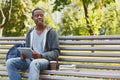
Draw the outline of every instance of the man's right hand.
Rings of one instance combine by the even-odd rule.
[[[26,59],[26,55],[24,55],[23,53],[20,55],[21,59],[25,60]]]

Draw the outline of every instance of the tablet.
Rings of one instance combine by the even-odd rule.
[[[31,58],[32,56],[32,49],[30,48],[24,47],[20,47],[17,49],[21,52],[19,53],[22,54],[26,55],[27,58]]]

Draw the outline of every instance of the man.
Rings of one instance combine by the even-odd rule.
[[[24,70],[29,69],[29,71],[28,80],[39,80],[40,71],[42,70],[49,69],[50,60],[51,61],[57,61],[60,51],[59,46],[58,39],[56,33],[53,29],[54,28],[52,28],[47,25],[45,25],[44,20],[44,16],[45,12],[41,9],[39,8],[35,8],[32,13],[32,18],[34,21],[36,25],[31,29],[29,31],[27,34],[26,39],[26,47],[31,47],[33,51],[32,56],[33,57],[29,59],[24,55],[22,53],[20,58],[12,58],[7,60],[6,63],[8,73],[9,77],[10,80],[21,80],[21,77],[18,70],[21,69],[19,70]]]

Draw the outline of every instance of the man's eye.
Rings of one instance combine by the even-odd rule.
[[[38,17],[40,15],[35,15],[35,17]]]
[[[39,16],[43,17],[45,15],[42,14]]]
[[[45,15],[42,14],[38,14],[40,15],[35,15],[35,17],[40,17],[38,16],[42,17]]]

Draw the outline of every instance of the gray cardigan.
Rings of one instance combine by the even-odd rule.
[[[58,39],[58,37],[54,29],[48,26],[47,27],[48,31],[46,37],[46,41],[44,53],[42,54],[42,58],[44,58],[50,61],[54,60],[57,61],[58,61],[58,58],[60,51]],[[26,47],[30,47],[30,41],[31,37],[30,34],[33,30],[35,28],[31,28],[28,32],[26,36]]]

